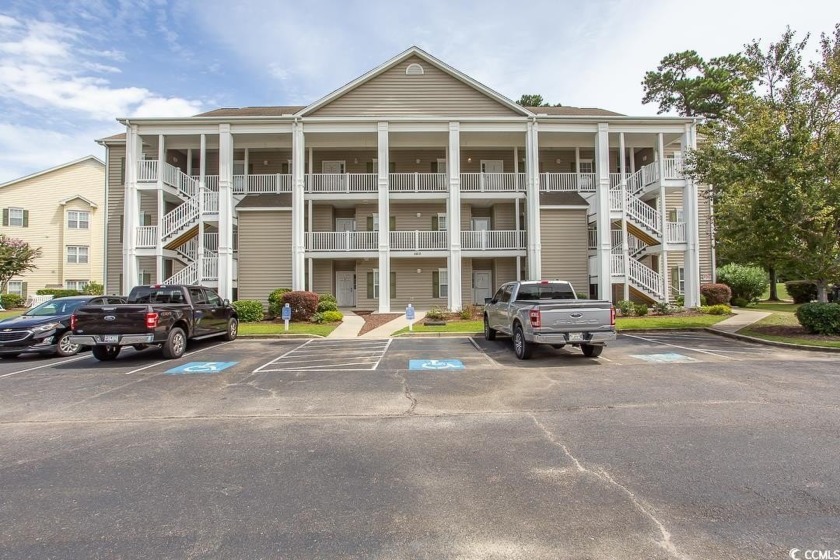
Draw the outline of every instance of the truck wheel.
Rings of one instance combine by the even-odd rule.
[[[68,330],[60,336],[56,344],[56,355],[62,357],[68,357],[77,354],[81,349],[81,345],[70,343],[69,338],[71,336],[72,332]]]
[[[526,360],[531,357],[533,349],[532,345],[526,341],[521,325],[517,324],[514,330],[513,337],[514,350],[517,358],[521,360]]]
[[[495,340],[497,332],[495,329],[490,328],[487,316],[484,316],[484,336],[486,340],[491,341]]]
[[[598,357],[602,353],[604,346],[600,345],[582,344],[581,347],[583,354],[587,357]]]
[[[98,345],[92,347],[92,353],[95,358],[100,361],[110,361],[116,359],[121,350],[121,346],[114,346],[108,345],[106,346]]]
[[[232,341],[236,339],[238,334],[238,320],[235,318],[230,318],[228,322],[226,332],[223,338],[227,341]]]
[[[185,353],[187,342],[186,336],[183,330],[179,327],[175,327],[170,332],[167,339],[162,348],[163,357],[167,359],[176,359],[181,357]]]

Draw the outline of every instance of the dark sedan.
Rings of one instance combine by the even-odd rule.
[[[84,347],[69,342],[68,337],[71,333],[70,328],[70,319],[74,311],[80,306],[90,304],[94,305],[121,304],[126,302],[124,298],[113,296],[71,296],[52,299],[18,316],[0,321],[0,358],[14,358],[20,354],[29,352],[65,356],[73,356]]]

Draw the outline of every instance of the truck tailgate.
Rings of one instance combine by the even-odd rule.
[[[76,319],[74,333],[79,334],[135,334],[147,332],[146,319],[147,305],[143,304],[134,305],[129,304],[109,306],[87,306],[79,308],[75,313]]]
[[[585,331],[603,327],[610,328],[611,322],[611,304],[607,302],[580,300],[554,304],[539,304],[541,319],[541,328],[536,330],[561,331]]]

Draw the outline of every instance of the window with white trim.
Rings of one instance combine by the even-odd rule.
[[[20,227],[24,227],[24,210],[21,208],[9,208],[9,226]]]
[[[438,213],[438,231],[447,231],[448,227],[447,218],[447,213]]]
[[[9,281],[7,285],[7,293],[17,295],[23,297],[23,281]]]
[[[65,288],[69,290],[73,290],[82,291],[86,288],[89,282],[88,280],[65,280]]]
[[[379,278],[378,269],[373,269],[373,298],[378,300],[379,296]]]
[[[439,271],[439,298],[448,298],[448,269],[442,267]]]
[[[89,229],[90,219],[90,212],[86,211],[71,211],[73,210],[67,212],[67,218],[68,222],[67,227],[70,229]]]
[[[685,271],[684,267],[675,267],[671,269],[671,284],[673,288],[677,293],[681,295],[685,293]]]
[[[71,246],[73,245],[67,247],[67,263],[72,264],[85,264],[89,262],[89,246]]]

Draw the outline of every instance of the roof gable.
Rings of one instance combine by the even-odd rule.
[[[403,53],[369,72],[300,111],[298,116],[530,116],[531,112],[416,47],[412,47]]]
[[[80,200],[87,204],[93,208],[97,208],[98,206],[96,203],[85,197],[78,194],[59,201],[59,204],[63,206],[72,201],[76,200]]]
[[[78,164],[85,163],[90,160],[102,166],[104,170],[105,165],[103,161],[93,155],[89,155],[73,161],[69,162],[19,178],[0,184],[0,188],[6,187],[32,179],[44,175],[66,168],[71,167]]]

